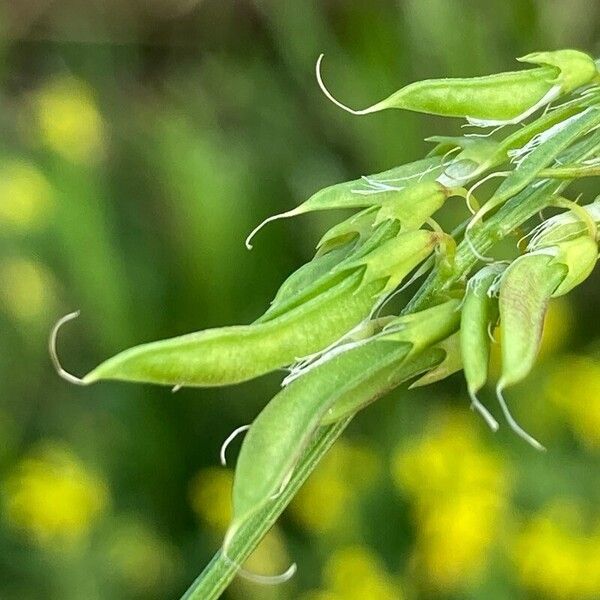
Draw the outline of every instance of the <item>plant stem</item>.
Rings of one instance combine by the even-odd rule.
[[[229,546],[229,557],[223,556],[222,552],[218,552],[184,595],[181,600],[216,600],[222,594],[236,574],[240,565],[247,559],[293,498],[298,490],[328,450],[345,429],[352,417],[318,430],[312,444],[299,462],[290,481],[278,497],[263,510],[243,524]],[[561,192],[571,181],[560,182],[549,180],[535,188],[527,188],[509,201],[487,222],[473,231],[468,242],[464,239],[458,247],[452,272],[442,274],[433,272],[403,312],[412,312],[426,307],[467,276],[478,261],[477,254],[484,254],[498,241],[515,230],[538,212],[550,205],[555,194]],[[573,162],[584,159],[600,150],[600,130],[565,153],[564,161]]]
[[[297,466],[289,483],[277,497],[264,509],[247,522],[243,524],[229,546],[229,557],[225,557],[220,550],[194,582],[182,598],[182,600],[216,600],[222,594],[236,574],[239,566],[246,560],[272,526],[325,454],[351,421],[352,417],[348,417],[332,425],[323,427],[318,430],[312,443]]]

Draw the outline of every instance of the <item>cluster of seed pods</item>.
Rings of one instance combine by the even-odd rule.
[[[223,554],[241,526],[281,493],[318,428],[354,414],[390,390],[409,380],[413,386],[428,385],[463,369],[471,402],[494,430],[500,425],[477,396],[486,383],[494,328],[501,328],[502,372],[495,391],[509,426],[536,448],[543,447],[513,420],[502,392],[526,377],[533,367],[539,346],[548,301],[568,292],[590,275],[598,258],[597,224],[600,219],[600,203],[582,206],[564,197],[564,190],[573,179],[600,174],[600,75],[592,58],[575,50],[533,53],[521,59],[538,67],[476,78],[429,80],[411,84],[365,110],[355,111],[339,103],[324,86],[318,58],[317,77],[323,90],[337,105],[357,115],[397,108],[466,119],[471,126],[495,128],[491,133],[429,138],[436,146],[426,158],[373,175],[324,188],[296,208],[267,219],[245,241],[249,249],[254,235],[267,222],[315,211],[347,209],[355,212],[323,235],[312,260],[287,277],[264,314],[251,324],[221,327],[136,346],[107,359],[81,379],[66,372],[57,360],[56,339],[59,327],[76,314],[61,319],[50,335],[50,352],[59,374],[81,386],[108,379],[174,386],[222,386],[242,382],[282,368],[291,369],[280,391],[247,428],[237,464],[233,494],[234,517],[224,544]],[[531,230],[529,245],[511,260],[499,262],[481,253],[495,241],[530,223],[530,216],[549,206],[563,211]],[[426,306],[381,316],[391,296],[428,273]],[[451,197],[463,198],[472,215],[450,236],[432,219]],[[480,207],[477,187],[495,176],[504,180]],[[502,138],[492,135],[515,123],[519,125]],[[430,281],[445,283],[430,291]],[[283,579],[257,579],[269,583]]]

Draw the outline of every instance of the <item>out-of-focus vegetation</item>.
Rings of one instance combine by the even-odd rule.
[[[418,158],[425,150],[425,134],[457,132],[459,125],[402,112],[355,118],[327,103],[314,84],[313,68],[318,52],[326,52],[329,82],[341,99],[364,106],[411,80],[432,76],[472,75],[512,68],[512,57],[542,48],[577,47],[600,55],[600,7],[593,2],[529,0],[288,1],[154,0],[145,2],[20,0],[0,4],[0,583],[2,600],[177,598],[217,548],[229,519],[231,471],[218,466],[218,447],[232,429],[251,420],[278,388],[278,374],[224,390],[183,390],[173,396],[168,389],[110,383],[80,390],[56,378],[45,350],[48,330],[59,315],[79,307],[83,316],[64,333],[60,349],[69,369],[79,373],[128,345],[216,325],[250,321],[262,311],[283,277],[307,259],[330,217],[318,215],[280,223],[262,231],[251,254],[244,247],[245,234],[265,216],[294,206],[321,186]],[[509,397],[521,422],[550,448],[539,455],[504,428],[496,436],[470,411],[461,374],[423,391],[398,391],[359,415],[246,566],[271,574],[297,560],[300,570],[291,584],[265,589],[238,579],[227,594],[230,599],[375,600],[423,598],[507,598],[590,599],[600,597],[600,412],[599,279],[597,274],[567,300],[552,304],[539,369]],[[465,210],[457,202],[444,216],[451,223]],[[588,195],[598,191],[596,180],[585,183]]]

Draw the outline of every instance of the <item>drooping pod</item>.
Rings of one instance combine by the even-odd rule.
[[[490,356],[490,328],[494,326],[498,318],[498,301],[495,295],[493,287],[506,267],[503,263],[495,263],[481,269],[468,283],[461,314],[460,345],[465,377],[473,408],[477,409],[494,430],[498,428],[498,424],[477,398],[477,393],[487,382]]]
[[[318,191],[303,203],[291,210],[269,217],[257,226],[249,235],[246,240],[246,246],[251,249],[251,241],[258,231],[268,223],[279,219],[288,218],[316,211],[339,209],[362,209],[380,204],[386,192],[397,192],[400,187],[421,181],[434,180],[443,171],[443,162],[442,157],[432,156],[373,175],[359,179],[332,185]]]
[[[514,261],[506,270],[501,280],[499,302],[501,337],[502,374],[497,385],[497,396],[508,423],[516,433],[536,448],[543,449],[541,445],[516,423],[510,413],[503,397],[503,389],[517,383],[526,377],[533,367],[540,345],[544,320],[548,302],[566,276],[568,270],[565,264],[554,262],[554,256],[544,251],[540,251],[534,254],[527,254]]]
[[[366,254],[360,253],[341,263],[315,283],[314,289],[298,291],[300,300],[296,302],[293,294],[287,298],[286,304],[273,318],[250,325],[218,328],[142,345],[126,350],[102,363],[82,379],[80,383],[87,384],[106,379],[143,382],[179,386],[204,386],[227,385],[247,380],[290,364],[302,357],[326,348],[368,317],[381,298],[433,251],[439,240],[439,234],[425,229],[401,234],[393,239],[393,252],[383,255],[379,247]]]
[[[560,96],[588,83],[597,76],[596,66],[592,58],[586,54],[575,50],[560,50],[558,51],[533,53],[516,60],[541,66],[531,69],[472,78],[427,80],[412,83],[402,88],[387,98],[365,109],[354,110],[336,100],[323,83],[320,70],[323,54],[319,57],[316,67],[317,80],[324,94],[339,107],[353,114],[364,115],[391,108],[395,108],[445,116],[467,118],[473,125],[492,126],[517,123]]]
[[[457,330],[459,301],[450,301],[442,305],[389,322],[382,334],[350,344],[333,352],[330,357],[311,368],[276,395],[256,418],[245,437],[237,463],[233,492],[233,520],[225,541],[225,547],[243,522],[260,509],[283,489],[299,459],[320,424],[333,421],[355,412],[404,380],[422,372],[423,364],[417,363],[404,369],[404,363]],[[436,360],[442,360],[444,353],[438,350],[435,355]]]

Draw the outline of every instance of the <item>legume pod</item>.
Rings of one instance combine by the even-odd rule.
[[[573,50],[561,50],[552,52],[536,52],[523,57],[518,61],[539,65],[537,68],[478,77],[450,79],[424,80],[407,85],[380,102],[361,110],[354,110],[336,100],[323,83],[320,71],[323,54],[319,58],[316,69],[317,78],[322,90],[331,101],[341,108],[353,114],[363,115],[391,108],[402,109],[444,116],[468,118],[472,124],[491,126],[518,122],[558,97],[593,80],[598,74],[593,58],[584,53]]]
[[[124,351],[101,364],[83,378],[82,382],[86,384],[105,379],[143,382],[181,386],[205,386],[226,385],[244,381],[290,364],[302,357],[324,349],[368,317],[381,296],[397,284],[414,268],[432,252],[438,240],[438,233],[426,230],[418,230],[401,234],[387,243],[385,254],[376,246],[370,253],[359,253],[332,269],[329,275],[322,277],[313,295],[301,290],[302,300],[298,303],[289,297],[287,307],[271,319],[250,325],[218,328],[142,345]]]
[[[402,366],[405,362],[457,330],[460,301],[452,300],[419,313],[396,319],[386,326],[390,334],[369,339],[338,349],[327,359],[310,369],[273,398],[255,420],[246,435],[238,458],[233,489],[233,520],[224,547],[241,523],[258,510],[284,487],[299,458],[320,424],[356,411],[412,374]],[[422,372],[423,364],[416,364],[412,376]],[[442,360],[444,352],[437,352],[437,359]]]

